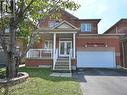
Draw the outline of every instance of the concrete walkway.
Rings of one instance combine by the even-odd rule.
[[[73,77],[77,79],[80,83],[80,86],[83,93],[83,95],[127,95],[127,71],[125,70],[119,71],[119,70],[103,69],[84,69],[86,70],[79,71],[75,73],[74,73]]]
[[[50,74],[50,76],[61,77],[72,77],[72,73],[54,73]]]

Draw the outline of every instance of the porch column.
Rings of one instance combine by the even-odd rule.
[[[54,33],[53,36],[53,59],[55,59],[55,55],[56,47],[56,33]]]
[[[75,33],[73,33],[73,58],[75,58]]]

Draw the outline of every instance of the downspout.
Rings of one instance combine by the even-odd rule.
[[[123,63],[124,68],[126,66],[125,63],[125,50],[123,40],[122,43],[122,53],[123,59],[122,57]]]

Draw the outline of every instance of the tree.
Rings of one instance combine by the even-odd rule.
[[[5,55],[7,59],[6,66],[6,77],[10,79],[16,77],[17,74],[16,69],[16,65],[15,67],[16,61],[16,42],[17,34],[25,39],[27,39],[29,35],[30,39],[29,42],[26,43],[29,43],[26,50],[23,54],[18,57],[22,58],[25,55],[28,50],[32,45],[35,40],[37,33],[34,33],[34,30],[37,29],[38,24],[40,19],[44,18],[48,16],[55,11],[60,9],[61,8],[63,9],[76,10],[78,9],[80,5],[76,4],[74,1],[70,0],[6,0],[9,2],[5,2],[2,0],[4,2],[1,2],[1,20],[0,25],[1,23],[0,32],[0,43],[4,51]],[[7,41],[7,38],[5,30],[8,26],[9,30],[8,39]],[[29,28],[30,27],[32,28]]]

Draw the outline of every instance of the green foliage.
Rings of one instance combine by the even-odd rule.
[[[28,37],[32,32],[36,25],[32,23],[34,22],[38,23],[39,21],[39,20],[51,15],[54,12],[55,12],[54,15],[52,15],[53,18],[58,19],[62,16],[61,15],[59,11],[59,9],[61,9],[66,10],[64,9],[75,10],[77,9],[81,6],[77,4],[74,1],[70,0],[17,0],[16,10],[15,13],[15,17],[16,21],[12,23],[15,23],[15,28],[17,28],[17,34],[18,38],[19,36],[23,38],[23,40],[24,40],[28,41]],[[3,18],[3,21],[2,22],[4,26],[4,30],[5,28],[10,26],[10,18]],[[57,12],[53,11],[52,13],[52,10],[56,10]],[[29,21],[25,21],[26,18]],[[1,21],[0,23],[1,25]],[[1,30],[1,26],[0,28]]]
[[[0,30],[7,28],[9,25],[9,23],[10,19],[6,17],[5,18],[1,18],[0,23]]]
[[[21,23],[18,25],[17,34],[17,36],[20,37],[25,41],[26,41],[27,44],[28,39],[28,35],[29,37],[32,31],[34,26],[32,22],[33,21],[28,20],[26,21],[19,22]]]

